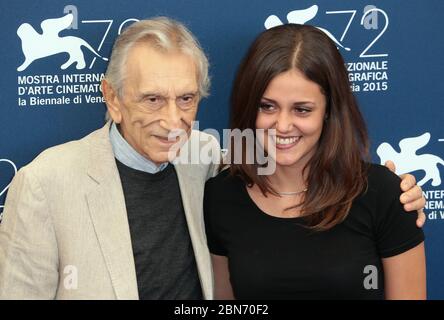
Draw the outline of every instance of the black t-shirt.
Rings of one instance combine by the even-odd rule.
[[[361,195],[355,199],[348,216],[343,222],[326,231],[318,232],[304,227],[304,218],[280,218],[269,215],[260,210],[249,196],[244,183],[240,178],[230,176],[227,169],[206,183],[204,204],[206,228],[209,248],[211,253],[228,257],[230,275],[234,293],[237,299],[384,299],[383,271],[381,258],[398,255],[420,244],[424,239],[423,231],[416,227],[416,212],[406,213],[399,201],[400,191],[400,179],[383,166],[371,165],[368,175],[368,189]]]
[[[181,195],[176,172],[173,165],[169,164],[163,171],[153,174],[130,168],[116,160],[122,184],[127,212],[136,272],[139,295],[140,300],[169,300],[202,299],[202,293],[194,254],[183,208]]]

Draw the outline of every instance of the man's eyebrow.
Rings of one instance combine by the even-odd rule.
[[[195,96],[198,95],[198,91],[189,91],[187,92],[182,93],[184,94],[179,94],[178,97],[182,97],[187,95],[191,95]]]
[[[168,94],[167,93],[155,90],[148,90],[146,91],[141,92],[136,96],[136,100],[139,101],[143,100],[144,98],[151,97],[158,97],[167,98]],[[191,90],[185,90],[181,91],[184,92],[179,94],[175,98],[182,97],[188,95],[197,96],[199,93],[199,91],[190,89]]]

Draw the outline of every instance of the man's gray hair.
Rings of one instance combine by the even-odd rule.
[[[105,78],[118,95],[122,97],[123,85],[125,77],[125,66],[128,53],[132,46],[138,42],[143,41],[147,41],[153,48],[166,51],[177,50],[188,55],[194,60],[198,72],[197,76],[200,97],[206,97],[209,91],[210,81],[208,73],[208,60],[197,40],[187,28],[182,23],[166,17],[158,17],[150,19],[142,20],[134,23],[123,31],[117,38],[113,47],[110,60],[106,71]]]

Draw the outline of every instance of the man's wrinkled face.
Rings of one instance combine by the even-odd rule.
[[[180,142],[176,132],[185,132],[189,135],[197,112],[199,99],[197,75],[197,70],[194,62],[191,57],[178,51],[164,52],[154,49],[144,41],[133,46],[130,50],[126,61],[125,78],[121,98],[104,80],[103,87],[109,111],[112,118],[119,126],[120,132],[126,140],[137,152],[158,165],[168,161],[168,152],[172,146]]]

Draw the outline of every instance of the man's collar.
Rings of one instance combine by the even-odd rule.
[[[122,163],[127,166],[133,169],[153,174],[159,172],[163,170],[168,166],[168,162],[163,163],[159,166],[143,156],[134,149],[123,137],[118,130],[117,125],[113,122],[110,129],[110,139],[115,158]]]

